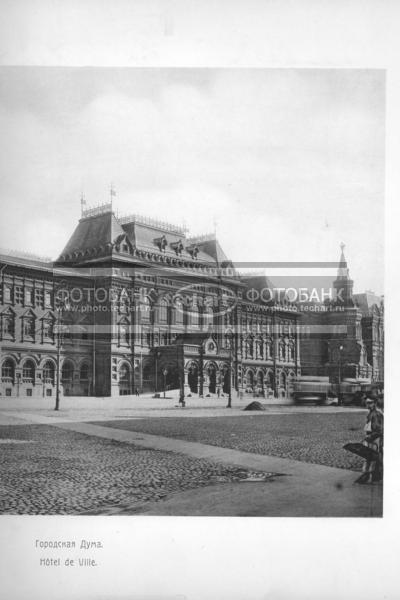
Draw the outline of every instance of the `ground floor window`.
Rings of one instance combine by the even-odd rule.
[[[34,380],[35,376],[35,367],[34,363],[30,360],[28,360],[24,363],[23,370],[23,379],[28,380]]]
[[[26,390],[27,396],[32,396],[32,389],[28,389]]]
[[[80,371],[80,380],[83,381],[88,380],[89,378],[89,365],[85,363],[81,366]]]
[[[44,366],[43,373],[44,381],[50,383],[54,383],[55,379],[55,368],[52,362],[51,361],[47,361]],[[51,390],[47,390],[49,391],[51,392]],[[51,395],[51,393],[50,394],[47,395]]]
[[[46,396],[52,396],[52,389],[47,389],[46,392]]]
[[[9,359],[6,359],[3,364],[2,367],[2,378],[13,379],[14,379],[14,366],[13,362]]]
[[[6,388],[6,396],[11,396],[11,392],[12,392],[11,388]]]

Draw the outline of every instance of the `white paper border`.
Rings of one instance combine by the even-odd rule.
[[[396,444],[398,415],[396,358],[399,339],[396,310],[398,286],[399,136],[400,77],[398,40],[399,4],[394,1],[308,0],[198,1],[72,0],[66,1],[3,0],[0,30],[0,64],[124,66],[257,67],[385,68],[387,74],[386,316],[386,368],[385,515],[383,519],[310,519],[103,517],[1,517],[0,568],[2,595],[6,599],[66,598],[79,600],[184,596],[193,600],[208,598],[259,599],[396,599],[400,596],[397,569],[399,552],[398,511],[400,495]],[[33,544],[36,538],[103,539],[105,544],[101,568],[89,573],[39,569]]]

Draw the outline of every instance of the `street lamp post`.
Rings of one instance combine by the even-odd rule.
[[[342,395],[341,391],[342,373],[342,359],[343,345],[340,345],[339,348],[339,364],[338,362],[339,370],[338,374],[339,378],[339,393],[338,404],[342,406]]]
[[[141,351],[140,353],[140,392],[142,395],[143,391],[143,356]]]
[[[168,371],[166,368],[163,370],[164,382],[164,387],[163,394],[165,400],[166,394],[166,377],[168,373]]]
[[[160,356],[160,354],[157,350],[155,353],[155,394],[157,394],[158,386],[158,359]]]
[[[68,309],[67,299],[65,297],[62,299],[58,299],[58,306],[56,306],[57,299],[58,298],[54,297],[54,305],[56,309],[57,318],[56,325],[56,345],[57,349],[56,362],[56,397],[54,410],[57,411],[59,410],[60,400],[60,369],[61,347],[61,339],[62,319],[63,309]],[[56,289],[57,293],[61,289],[65,289],[65,282],[60,282]]]
[[[61,341],[61,331],[60,333],[61,326],[60,322],[61,320],[60,316],[60,312],[58,312],[57,324],[56,339],[57,348],[56,365],[56,395],[55,406],[54,410],[57,411],[59,410],[60,398],[60,363]]]
[[[230,339],[230,346],[229,373],[229,384],[228,401],[227,408],[231,408],[232,406],[232,350],[233,336],[231,336]]]
[[[204,352],[203,344],[200,344],[199,354],[200,356],[200,362],[199,383],[199,397],[203,399],[204,389],[204,367],[203,350]]]
[[[273,311],[272,318],[272,339],[273,361],[273,393],[275,398],[277,398],[278,390],[277,391],[276,363],[277,363],[276,356],[276,352],[277,340],[276,329],[275,314]]]

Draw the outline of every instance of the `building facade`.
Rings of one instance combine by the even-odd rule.
[[[132,394],[136,391],[161,393],[166,389],[180,389],[181,396],[197,394],[201,396],[228,395],[234,388],[238,393],[290,399],[293,381],[301,372],[301,347],[299,335],[299,313],[287,302],[256,300],[249,290],[268,284],[264,276],[242,276],[226,256],[214,234],[189,238],[183,228],[137,216],[117,218],[109,204],[83,211],[81,219],[67,244],[55,262],[7,253],[0,254],[1,283],[0,288],[0,334],[1,396],[55,397],[57,388],[62,396],[112,396]]]
[[[300,341],[302,360],[302,374],[306,376],[328,376],[331,383],[339,383],[344,380],[366,380],[383,387],[384,375],[384,308],[383,297],[378,297],[372,292],[355,294],[344,254],[343,244],[337,274],[333,287],[335,292],[334,298],[323,303],[315,304],[314,310],[304,312]]]

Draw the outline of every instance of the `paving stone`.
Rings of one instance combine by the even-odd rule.
[[[183,491],[211,484],[214,477],[222,477],[228,481],[236,481],[241,469],[219,465],[207,461],[169,452],[139,448],[132,445],[85,435],[45,425],[0,426],[0,439],[21,439],[36,442],[32,444],[3,445],[0,460],[0,476],[5,493],[0,495],[0,514],[85,514],[108,507],[112,509],[122,504],[141,503],[166,497],[172,491]]]
[[[94,423],[109,427],[185,440],[259,454],[275,456],[328,466],[359,471],[362,466],[362,459],[344,450],[343,445],[349,442],[361,440],[363,436],[363,429],[365,422],[365,413],[357,412],[320,413],[282,414],[264,414],[255,416],[206,418],[202,417],[172,418],[156,418],[104,421]]]

